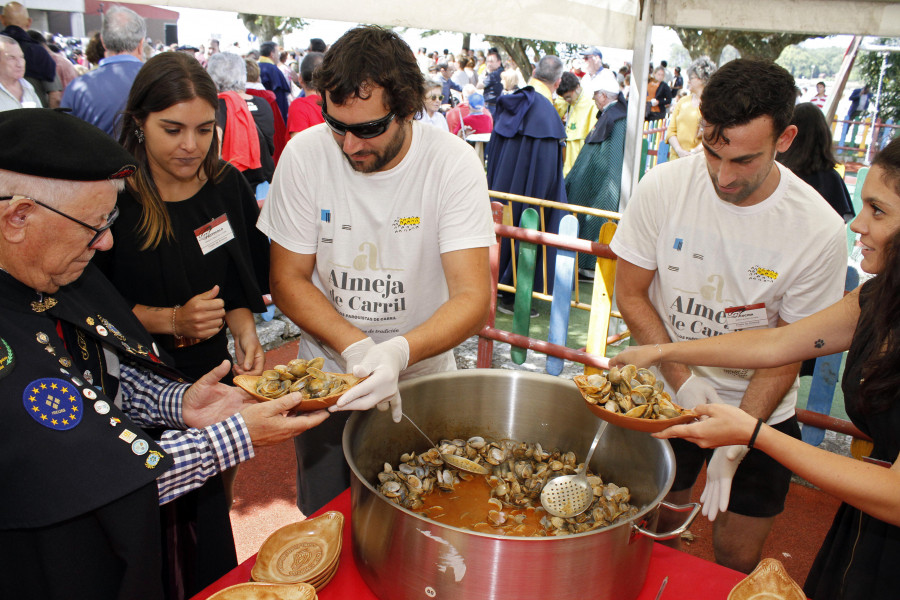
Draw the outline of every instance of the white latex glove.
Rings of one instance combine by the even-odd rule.
[[[704,379],[693,374],[681,385],[676,394],[676,400],[678,405],[685,409],[692,409],[700,404],[723,403],[714,388]]]
[[[333,412],[341,410],[367,410],[377,405],[382,410],[386,410],[389,404],[394,422],[399,423],[402,417],[400,396],[398,390],[399,373],[407,367],[409,358],[409,342],[402,336],[397,336],[368,349],[361,362],[353,367],[353,375],[360,377],[369,376],[366,380],[356,385],[343,395],[329,410]]]
[[[346,347],[341,354],[346,363],[345,368],[345,373],[352,373],[354,367],[362,361],[369,350],[377,344],[369,336]]]
[[[729,503],[731,486],[734,475],[740,463],[750,449],[745,445],[730,445],[720,447],[715,450],[707,468],[707,476],[706,485],[701,496],[702,512],[710,521],[714,521],[718,513],[727,511]]]

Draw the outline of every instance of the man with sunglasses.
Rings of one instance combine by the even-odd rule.
[[[247,392],[217,383],[230,367],[226,362],[190,386],[169,367],[131,308],[91,262],[95,252],[109,249],[114,241],[108,230],[118,214],[114,202],[125,178],[135,172],[134,158],[101,130],[73,116],[48,110],[21,109],[0,113],[0,139],[9,141],[0,148],[0,438],[2,445],[0,511],[0,598],[137,598],[158,600],[183,595],[185,584],[204,576],[188,569],[175,574],[163,561],[160,513],[171,500],[199,486],[211,476],[253,456],[253,446],[281,442],[324,420],[328,413],[289,418],[280,414],[298,403],[300,396],[275,404],[251,402]]]
[[[481,329],[491,300],[488,248],[495,242],[484,170],[472,149],[459,138],[413,119],[424,103],[424,80],[412,51],[395,33],[376,27],[359,27],[348,32],[330,48],[313,77],[322,99],[325,123],[298,133],[285,150],[257,226],[272,239],[271,260],[272,294],[277,306],[302,329],[299,357],[326,357],[325,371],[349,372],[370,377],[343,396],[332,411],[364,410],[390,402],[395,422],[401,419],[397,380],[456,368],[452,348]],[[313,440],[297,445],[299,508],[308,515],[349,486],[349,470],[341,452],[340,435],[348,413],[340,411],[326,422],[331,425]]]

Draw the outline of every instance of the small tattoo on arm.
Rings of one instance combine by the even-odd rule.
[[[151,311],[160,311],[165,310],[161,307],[158,307],[146,306],[146,310]]]
[[[814,344],[816,348],[822,348],[825,344],[824,340],[822,339],[818,339]]]

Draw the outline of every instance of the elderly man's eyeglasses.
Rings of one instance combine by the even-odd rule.
[[[441,94],[431,94],[425,97],[427,98],[425,99],[433,101],[436,100],[442,101],[445,97]]]
[[[336,135],[343,136],[349,132],[358,138],[365,139],[369,139],[377,137],[383,134],[387,129],[395,116],[394,113],[390,113],[384,117],[373,121],[362,123],[349,125],[335,119],[328,114],[323,103],[322,112],[322,116],[327,124]]]
[[[90,225],[36,199],[24,196],[16,195],[10,196],[0,196],[0,201],[13,200],[17,198],[28,199],[35,203],[88,229],[96,233],[88,244],[88,248],[93,247],[100,239],[108,229],[110,229],[119,214],[119,209],[116,205],[108,215],[106,224],[98,228]]]

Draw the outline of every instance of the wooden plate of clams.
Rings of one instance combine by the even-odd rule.
[[[350,374],[324,372],[320,369],[324,366],[324,359],[319,357],[310,360],[298,359],[291,360],[287,365],[276,365],[273,369],[264,371],[261,376],[238,375],[234,377],[234,383],[259,400],[266,401],[278,398],[292,392],[300,392],[304,399],[292,410],[305,412],[323,409],[334,405],[345,392],[365,378],[358,378]]]
[[[648,369],[638,368],[633,365],[627,365],[620,369],[613,367],[604,375],[597,374],[575,376],[573,379],[591,411],[600,418],[620,427],[650,433],[661,431],[673,425],[690,422],[697,418],[696,414],[675,404],[664,388],[662,380],[657,381],[655,375]]]

